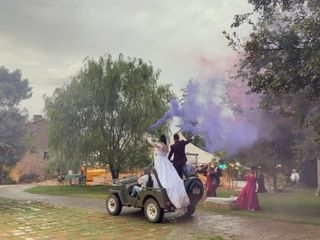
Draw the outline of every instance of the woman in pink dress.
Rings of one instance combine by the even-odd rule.
[[[256,192],[256,180],[257,176],[255,167],[251,167],[251,169],[248,175],[246,176],[247,182],[245,186],[240,193],[240,194],[237,199],[237,204],[238,208],[243,209],[247,209],[252,211],[255,210],[259,210],[261,209],[259,203],[258,196]]]
[[[213,175],[214,171],[214,167],[210,164],[208,167],[208,169],[206,175],[206,180],[205,187],[206,193],[206,197],[217,197],[214,194],[213,189],[214,179]]]

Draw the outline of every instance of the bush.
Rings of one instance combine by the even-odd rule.
[[[38,182],[40,180],[40,176],[34,173],[29,173],[31,174],[25,174],[20,177],[19,180],[20,183],[29,183]]]
[[[317,187],[317,161],[315,158],[314,160],[306,161],[301,165],[300,180],[302,182],[306,184],[307,186],[312,187]]]
[[[63,161],[58,159],[54,159],[45,167],[44,172],[44,174],[46,179],[51,179],[56,177],[62,174],[64,174],[68,172],[68,169],[73,169],[73,167],[65,161]]]
[[[2,184],[6,185],[17,184],[15,183],[17,182],[10,177],[8,176],[4,178]]]

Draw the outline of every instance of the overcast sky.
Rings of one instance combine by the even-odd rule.
[[[107,53],[116,56],[120,53],[132,57],[138,57],[151,62],[155,68],[161,69],[160,82],[165,83],[171,83],[176,94],[180,96],[180,91],[191,78],[207,78],[217,76],[223,76],[235,59],[233,51],[227,46],[227,41],[222,34],[222,30],[229,30],[235,14],[247,12],[251,9],[246,0],[196,0],[192,1],[180,0],[87,0],[0,0],[0,64],[11,70],[20,69],[24,78],[28,78],[33,89],[33,98],[23,102],[23,106],[29,110],[30,115],[42,113],[44,105],[42,97],[45,94],[50,96],[55,88],[63,86],[81,68],[83,60],[87,56],[96,58]]]

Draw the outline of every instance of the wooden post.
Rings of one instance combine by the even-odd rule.
[[[318,184],[317,195],[320,196],[320,157],[318,157],[317,162],[317,171],[318,169],[317,173],[319,174],[317,174],[318,178]]]

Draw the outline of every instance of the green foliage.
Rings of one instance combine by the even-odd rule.
[[[294,155],[294,160],[296,167],[299,171],[302,182],[308,185],[313,187],[317,186],[317,159],[320,155],[319,143],[314,141],[315,133],[310,129],[304,129],[298,136],[295,140],[295,144],[292,148]]]
[[[318,182],[317,167],[317,159],[311,159],[313,160],[303,162],[300,167],[299,169],[300,171],[300,177],[305,185],[308,186],[317,188],[318,184],[317,180]]]
[[[260,166],[264,172],[274,177],[278,173],[282,173],[288,177],[294,167],[300,173],[301,181],[310,186],[314,186],[317,182],[316,164],[316,160],[320,153],[319,144],[314,141],[314,133],[311,129],[305,128],[301,128],[301,125],[297,123],[299,119],[288,118],[280,116],[276,113],[267,111],[263,113],[262,119],[264,119],[260,126],[261,128],[261,138],[252,145],[242,149],[234,156],[231,158],[234,158],[247,166],[253,165]],[[277,165],[281,165],[280,169]]]
[[[319,30],[320,24],[320,6],[319,1],[311,0],[266,0],[262,1],[258,0],[248,0],[254,7],[254,13],[239,15],[235,16],[235,21],[232,27],[237,28],[246,23],[252,25],[252,30],[249,36],[245,41],[241,41],[236,32],[231,35],[225,33],[230,45],[241,54],[238,71],[236,78],[247,82],[251,93],[256,93],[265,95],[269,98],[268,107],[275,109],[279,109],[280,114],[284,113],[291,117],[303,117],[302,125],[314,128],[318,141],[320,136],[320,111],[319,107],[320,91],[320,34]],[[262,102],[262,107],[266,106]]]
[[[214,153],[214,155],[216,155],[219,160],[220,158],[220,162],[223,163],[224,163],[230,159],[228,159],[229,157],[229,152],[228,154],[227,150],[223,150],[225,149],[221,150],[220,150]]]
[[[45,177],[51,179],[49,178],[58,177],[56,176],[67,174],[68,170],[70,169],[78,171],[79,170],[79,166],[78,164],[74,166],[75,165],[70,164],[70,162],[61,160],[61,159],[56,158],[51,160],[48,165],[46,165],[44,170],[45,174]]]
[[[235,16],[232,28],[238,28],[245,24],[249,24],[252,29],[247,39],[241,40],[236,31],[231,34],[224,33],[229,41],[229,45],[239,52],[240,58],[238,66],[238,71],[234,78],[247,83],[250,94],[259,94],[261,98],[260,107],[267,111],[280,114],[279,120],[274,115],[271,126],[264,131],[272,133],[268,138],[261,139],[252,146],[242,150],[242,159],[250,159],[249,162],[264,166],[269,174],[273,172],[274,180],[277,172],[281,171],[288,176],[291,167],[300,169],[303,173],[301,177],[303,181],[309,184],[314,184],[314,172],[312,168],[319,153],[319,144],[314,141],[320,141],[320,70],[319,66],[320,48],[320,34],[319,30],[320,24],[320,2],[315,0],[248,0],[254,7],[253,12]],[[284,137],[277,138],[278,129]],[[282,126],[283,120],[287,125],[287,131]],[[275,169],[276,164],[281,164],[282,168]],[[268,117],[263,119],[268,122]],[[289,118],[286,120],[282,117]]]
[[[28,79],[21,79],[21,71],[17,70],[13,72],[9,72],[9,70],[2,66],[0,68],[0,82],[1,86],[0,91],[0,108],[3,109],[9,109],[17,106],[22,100],[30,98],[32,94],[31,91],[31,87],[29,87],[29,83]]]
[[[307,0],[248,0],[248,2],[254,6],[254,10],[256,11],[260,11],[260,10],[265,14],[267,14],[273,11],[274,8],[279,8],[284,11],[290,9],[290,7],[291,7],[296,4],[302,4]]]
[[[25,144],[24,137],[26,132],[25,127],[27,116],[18,109],[20,101],[31,97],[31,88],[27,85],[29,85],[28,79],[21,79],[21,75],[20,71],[9,72],[9,70],[3,67],[0,67],[0,184],[2,183],[4,170],[6,167],[14,165],[19,160],[25,149]]]
[[[150,151],[147,147],[145,141],[142,137],[148,126],[160,118],[167,109],[169,100],[174,97],[169,85],[159,85],[157,81],[159,77],[160,71],[155,71],[150,63],[145,63],[142,59],[130,58],[125,59],[122,54],[115,60],[108,54],[106,57],[100,57],[97,61],[93,59],[86,59],[83,67],[67,86],[56,89],[53,96],[45,98],[45,110],[48,121],[49,143],[50,148],[54,153],[56,158],[74,165],[84,162],[99,162],[109,164],[113,178],[117,177],[120,170],[125,168],[146,165],[150,160]],[[164,133],[168,132],[168,124],[157,130]]]
[[[3,174],[2,184],[8,185],[13,184],[14,184],[17,182],[11,178],[10,173],[10,168],[6,168],[4,169],[2,174]]]
[[[204,137],[198,136],[200,135],[195,135],[195,136],[189,132],[182,132],[182,135],[187,139],[192,139],[190,138],[194,137],[192,141],[192,144],[202,149],[205,149],[205,142],[203,138]]]
[[[40,176],[34,173],[29,173],[27,174],[22,174],[24,175],[20,176],[19,181],[19,183],[32,183],[36,182],[40,180]]]
[[[275,10],[272,17],[261,21],[256,26],[256,30],[250,33],[250,40],[243,44],[243,49],[245,52],[244,58],[241,59],[239,76],[247,78],[251,92],[264,94],[273,93],[276,95],[283,94],[294,94],[302,90],[308,98],[319,97],[319,61],[319,53],[317,40],[319,37],[317,16],[312,14],[320,14],[314,10],[310,17],[308,16],[307,9],[301,8],[296,17],[293,15],[298,10],[292,10],[293,17],[289,17],[284,13]]]
[[[291,148],[294,146],[296,137],[293,130],[293,126],[290,119],[278,117],[276,113],[265,112],[263,116],[264,121],[261,126],[264,131],[264,135],[252,145],[242,149],[234,156],[232,158],[248,166],[253,165],[261,167],[262,171],[273,177],[274,183],[274,188],[277,189],[277,173],[282,173],[287,176],[288,176],[293,168],[297,168],[294,159],[294,153]]]

